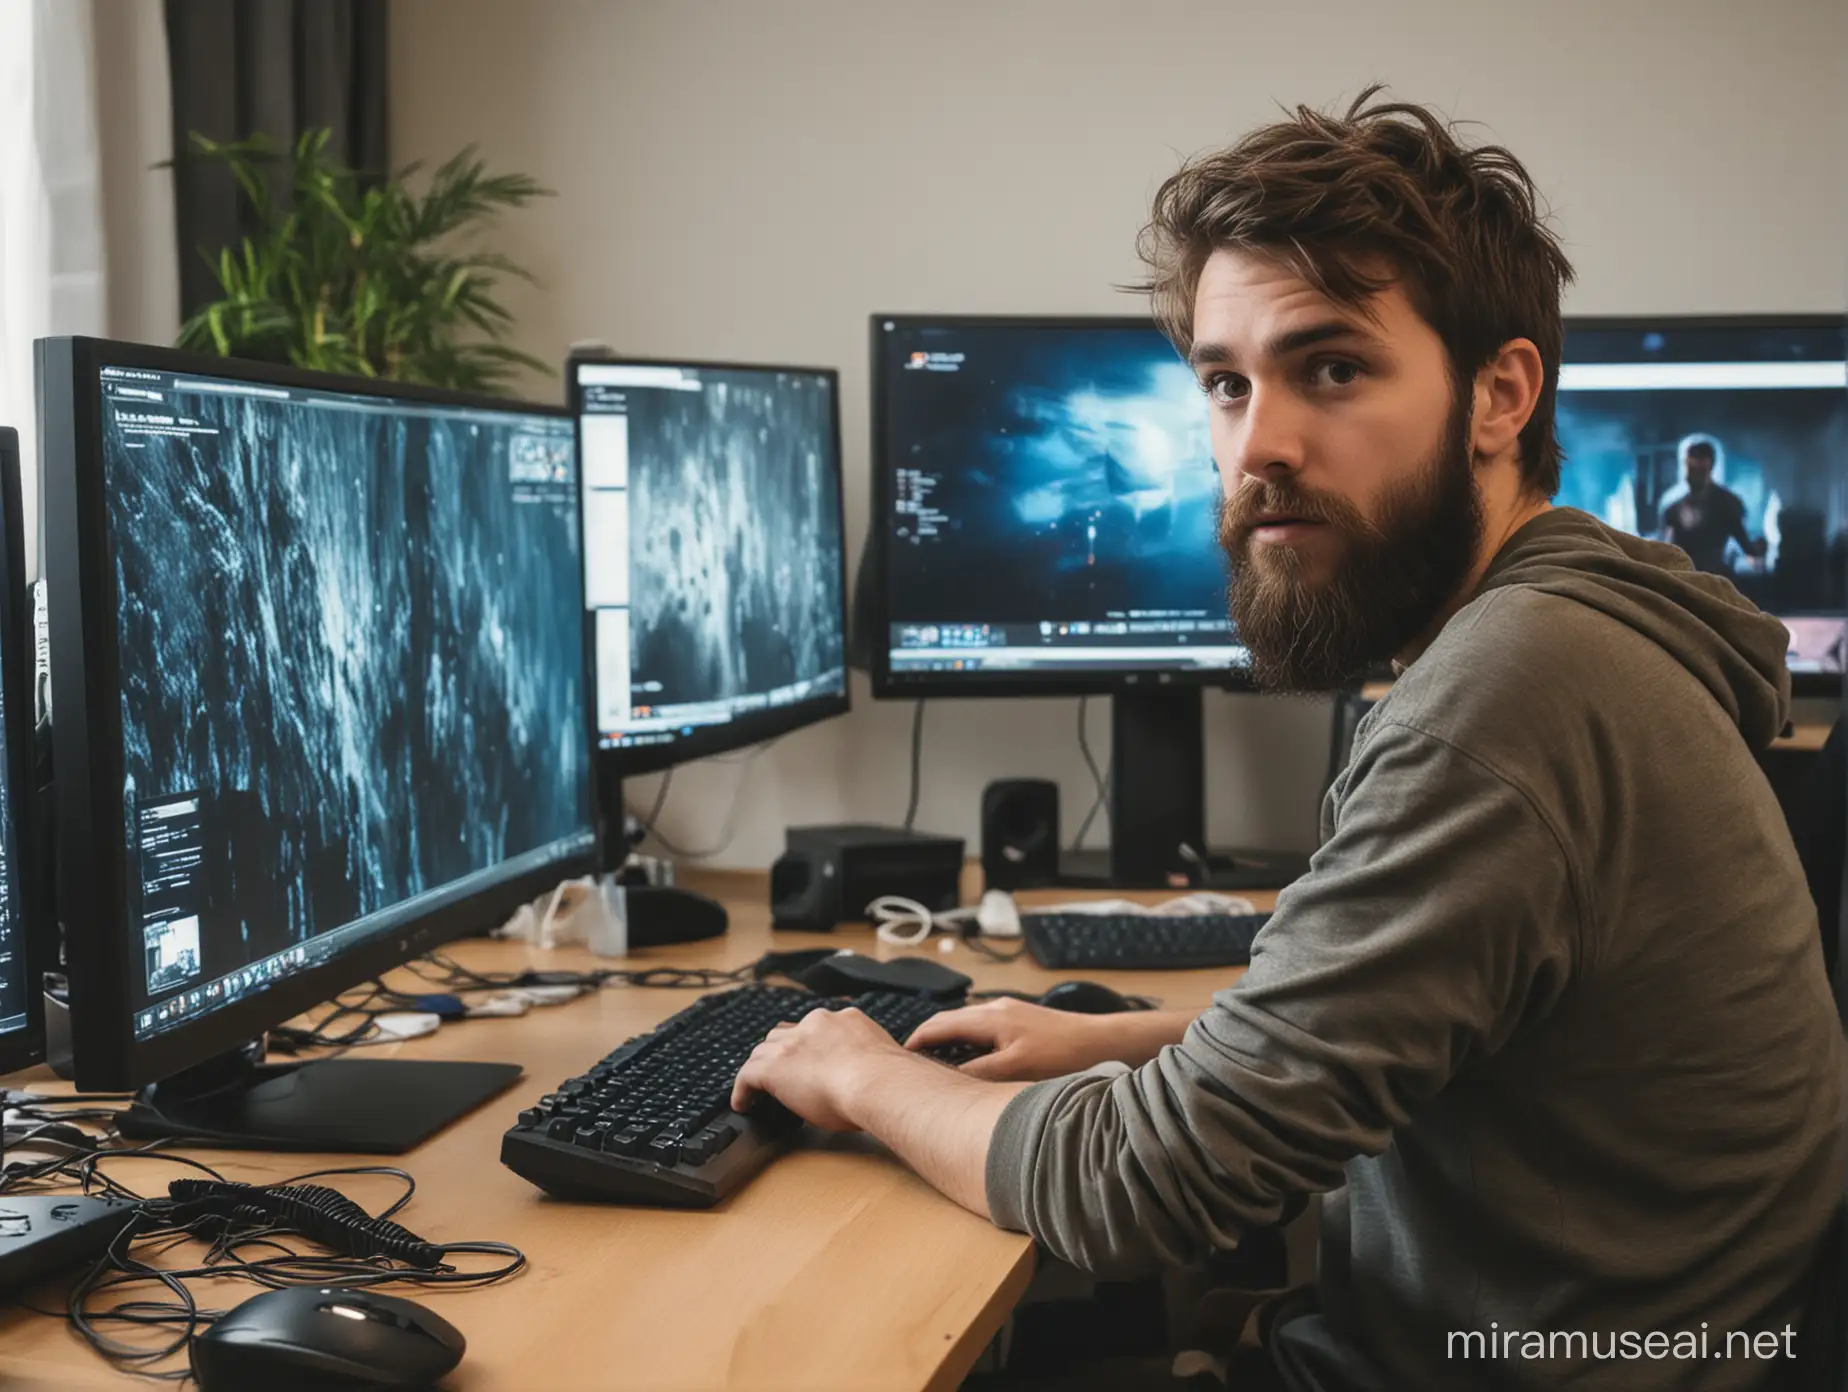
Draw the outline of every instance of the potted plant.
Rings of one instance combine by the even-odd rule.
[[[329,130],[306,130],[290,150],[259,136],[239,142],[216,142],[192,133],[189,158],[216,161],[228,169],[253,213],[254,231],[208,258],[222,295],[185,321],[177,344],[196,351],[481,392],[499,391],[516,367],[551,374],[550,366],[505,344],[512,318],[496,295],[502,277],[532,278],[504,255],[471,247],[471,235],[503,211],[549,193],[526,175],[490,173],[471,146],[435,170],[421,195],[410,186],[418,164],[372,180],[329,156]]]

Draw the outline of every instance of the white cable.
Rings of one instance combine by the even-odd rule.
[[[876,926],[876,936],[880,941],[899,946],[915,946],[924,942],[936,931],[955,931],[961,924],[977,920],[980,910],[968,908],[936,913],[917,901],[899,895],[886,895],[875,899],[866,907],[866,915]]]

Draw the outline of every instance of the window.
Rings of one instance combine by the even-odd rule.
[[[0,0],[0,423],[19,429],[23,454],[28,575],[36,572],[36,456],[32,345],[34,338],[54,333],[101,333],[104,325],[103,268],[93,92],[91,8],[87,0]]]

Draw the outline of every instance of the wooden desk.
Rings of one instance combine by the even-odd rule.
[[[698,991],[616,988],[517,1018],[458,1021],[425,1038],[369,1052],[387,1056],[508,1060],[527,1070],[516,1087],[404,1157],[379,1157],[414,1174],[418,1194],[397,1220],[431,1241],[500,1240],[522,1248],[531,1265],[507,1284],[475,1290],[401,1290],[453,1322],[468,1338],[468,1355],[444,1386],[465,1389],[945,1389],[957,1386],[1025,1290],[1033,1269],[1033,1244],[958,1209],[866,1138],[809,1136],[802,1149],[778,1159],[718,1209],[691,1212],[558,1202],[498,1164],[500,1136],[518,1111],[616,1045],[685,1006]],[[688,881],[726,900],[733,925],[724,940],[636,954],[653,963],[732,968],[776,949],[836,945],[883,957],[897,955],[860,926],[829,934],[771,934],[762,875],[710,875]],[[124,1381],[61,1322],[14,1309],[0,1313],[0,1387],[102,1388]],[[1199,1008],[1237,972],[1139,973],[1095,973],[1118,990],[1157,997],[1166,1008]],[[452,956],[477,970],[613,966],[579,948],[544,953],[516,944],[471,940],[452,945]],[[194,1153],[236,1180],[271,1181],[327,1166],[373,1162],[347,1157],[200,1151]],[[1029,961],[991,964],[960,945],[943,956],[931,955],[974,978],[978,987],[1038,991],[1073,974],[1045,972]],[[148,1160],[114,1171],[140,1193],[157,1193],[183,1170]],[[200,1303],[226,1308],[258,1292],[245,1282],[193,1282]],[[395,1189],[389,1180],[335,1180],[375,1212]],[[43,1069],[9,1078],[9,1085],[57,1090],[65,1087]],[[1022,895],[1023,903],[1070,900],[1070,890]],[[61,1305],[62,1286],[35,1292],[34,1304]]]

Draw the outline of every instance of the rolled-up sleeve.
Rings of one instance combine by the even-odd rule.
[[[1522,788],[1442,740],[1407,726],[1378,730],[1357,762],[1332,836],[1258,936],[1249,971],[1190,1026],[1184,1039],[1137,1070],[1115,1064],[1035,1085],[1012,1100],[991,1139],[985,1175],[989,1207],[997,1224],[1030,1234],[1058,1258],[1099,1274],[1126,1275],[1196,1262],[1280,1217],[1291,1197],[1339,1187],[1347,1161],[1384,1152],[1394,1134],[1471,1062],[1496,1052],[1521,1022],[1550,1010],[1581,952],[1582,898],[1558,837]]]

